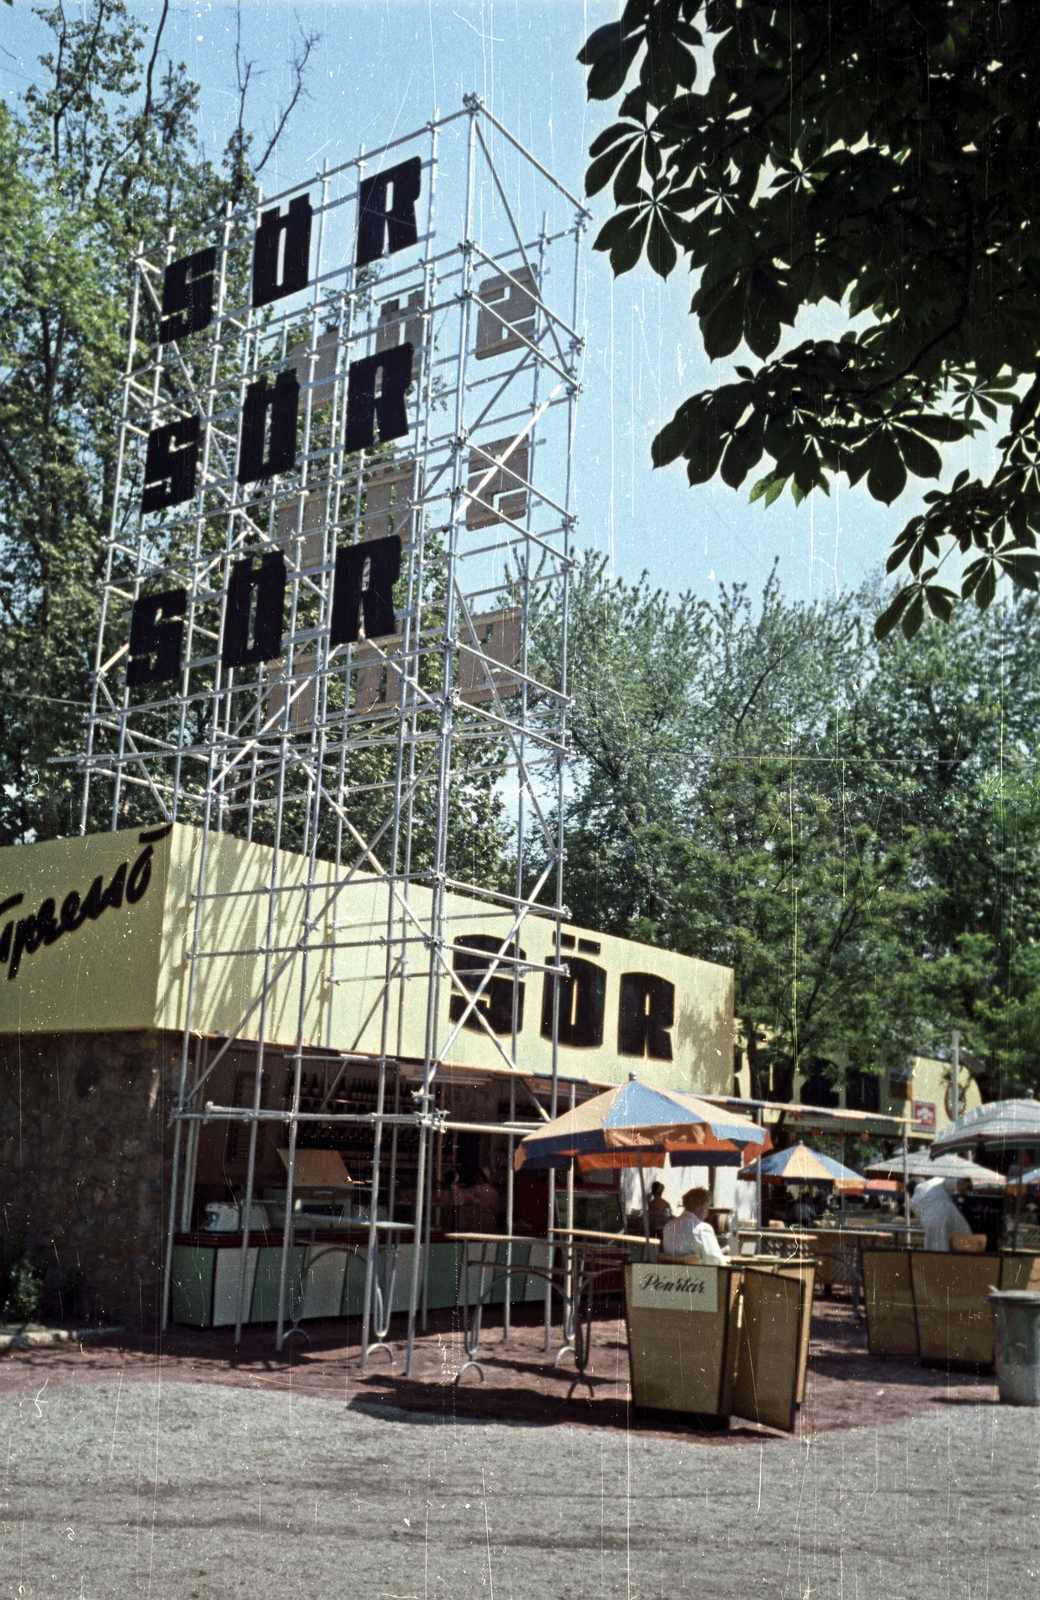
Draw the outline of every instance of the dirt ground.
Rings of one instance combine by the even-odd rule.
[[[546,1356],[540,1307],[517,1308],[510,1343],[504,1344],[499,1308],[489,1312],[480,1350],[484,1381],[471,1369],[456,1387],[454,1377],[466,1358],[458,1313],[431,1314],[427,1334],[418,1337],[412,1379],[405,1379],[404,1318],[394,1318],[393,1366],[383,1350],[372,1353],[366,1373],[360,1370],[357,1322],[307,1323],[308,1341],[294,1337],[276,1357],[271,1327],[246,1328],[236,1353],[230,1329],[202,1330],[175,1327],[159,1342],[118,1338],[97,1343],[11,1352],[0,1361],[0,1390],[27,1387],[36,1377],[52,1386],[98,1382],[118,1375],[122,1381],[210,1382],[367,1404],[389,1404],[402,1410],[442,1417],[623,1429],[647,1436],[689,1435],[689,1423],[633,1412],[629,1402],[624,1317],[617,1305],[594,1322],[590,1368],[595,1393],[580,1388],[567,1400],[574,1369],[570,1357],[552,1365],[562,1342],[559,1325],[552,1329],[552,1348]],[[862,1323],[853,1318],[848,1301],[815,1300],[807,1391],[796,1430],[803,1437],[838,1428],[875,1426],[928,1411],[936,1405],[996,1401],[993,1377],[925,1368],[917,1362],[870,1357]],[[734,1421],[729,1433],[709,1435],[715,1445],[768,1436],[773,1431]]]
[[[1035,1600],[1040,1587],[1040,1412],[1001,1407],[990,1378],[871,1358],[846,1304],[818,1302],[806,1401],[794,1439],[738,1422],[725,1434],[702,1434],[681,1423],[631,1413],[622,1326],[615,1312],[597,1321],[593,1352],[595,1395],[565,1399],[571,1375],[543,1352],[541,1324],[521,1325],[507,1347],[493,1327],[484,1342],[485,1384],[472,1372],[452,1383],[463,1353],[460,1329],[448,1313],[419,1340],[414,1378],[405,1382],[400,1344],[394,1368],[378,1352],[364,1374],[342,1324],[311,1325],[311,1341],[275,1358],[271,1329],[252,1329],[235,1355],[229,1331],[176,1330],[159,1346],[132,1340],[12,1351],[0,1360],[0,1599],[72,1600],[315,1600],[702,1600]]]

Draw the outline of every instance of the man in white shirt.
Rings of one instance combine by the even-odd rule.
[[[683,1210],[679,1216],[666,1223],[662,1231],[662,1251],[664,1255],[679,1258],[695,1256],[704,1264],[720,1265],[725,1263],[726,1258],[720,1246],[714,1230],[706,1220],[710,1199],[709,1190],[695,1187],[683,1194]]]
[[[910,1201],[910,1209],[924,1228],[924,1249],[946,1252],[950,1250],[949,1239],[950,1234],[969,1234],[971,1229],[952,1197],[947,1186],[951,1182],[938,1177],[919,1184]],[[960,1194],[968,1192],[971,1186],[970,1181],[962,1179],[956,1182],[956,1192]]]

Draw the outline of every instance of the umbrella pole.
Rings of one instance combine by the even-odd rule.
[[[1012,1248],[1016,1252],[1018,1248],[1019,1226],[1023,1184],[1022,1180],[1025,1167],[1024,1152],[1019,1151],[1018,1172],[1013,1229],[1013,1239]]]
[[[642,1154],[640,1153],[638,1157],[639,1173],[642,1202],[642,1209],[644,1229],[644,1237],[646,1248],[649,1253],[650,1238],[648,1212],[648,1202]]]
[[[571,1156],[567,1176],[567,1237],[566,1304],[571,1307],[572,1318],[574,1313],[574,1286],[575,1282],[574,1267],[574,1206],[576,1157]],[[570,1086],[569,1109],[572,1113],[576,1105],[576,1084],[572,1082]]]
[[[755,1226],[760,1233],[763,1228],[763,1188],[762,1169],[763,1151],[760,1146],[759,1154],[756,1163],[756,1215]],[[764,1127],[764,1110],[760,1105],[756,1110],[756,1119],[759,1126]],[[756,1253],[761,1253],[762,1243],[760,1237],[756,1242],[755,1247]]]
[[[506,1246],[506,1286],[503,1311],[503,1342],[508,1343],[511,1337],[512,1269],[512,1240],[514,1233],[514,1174],[515,1138],[511,1132],[508,1138],[508,1158],[506,1180],[506,1204],[505,1229],[508,1242]],[[516,1121],[516,1079],[514,1074],[510,1080],[509,1118],[511,1127]]]
[[[548,1265],[544,1310],[544,1348],[547,1353],[551,1346],[552,1308],[552,1275],[555,1264],[555,1242],[556,1226],[555,1203],[555,1169],[550,1168],[547,1176],[548,1206],[547,1231]],[[555,1121],[558,1115],[559,1079],[559,1031],[561,988],[559,981],[554,976],[552,1008],[552,1054],[551,1077],[550,1121]],[[562,901],[563,873],[563,826],[561,813],[557,878],[557,902]],[[554,946],[556,967],[561,967],[561,923],[556,921]]]
[[[910,1225],[910,1213],[908,1179],[908,1125],[904,1118],[902,1136],[902,1170],[904,1203],[904,1221],[908,1229]]]
[[[555,1171],[551,1167],[548,1172],[547,1192],[548,1198],[547,1239],[549,1275],[554,1268],[555,1256]],[[551,1346],[552,1309],[551,1275],[547,1282],[544,1310],[544,1348],[547,1352]]]
[[[845,1225],[845,1190],[843,1184],[840,1188],[840,1227],[843,1229]],[[841,1136],[841,1165],[846,1167],[846,1137],[844,1133]]]

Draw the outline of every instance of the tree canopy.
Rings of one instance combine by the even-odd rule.
[[[877,589],[824,605],[792,604],[771,581],[757,605],[743,589],[726,590],[712,603],[611,579],[603,562],[590,558],[575,580],[569,629],[573,692],[573,777],[567,801],[565,898],[575,920],[733,967],[737,1018],[757,1088],[789,1093],[791,1074],[853,1075],[945,1048],[955,1026],[984,1066],[989,1091],[1038,1082],[1033,1031],[1040,1008],[1040,824],[1035,762],[1040,739],[1040,607],[1032,595],[982,614],[970,607],[943,626],[930,619],[915,638],[875,642],[869,622],[880,601]]]
[[[60,5],[39,10],[53,42],[18,106],[0,105],[0,691],[0,843],[71,831],[79,822],[79,779],[52,761],[79,750],[97,635],[99,584],[113,508],[121,378],[128,340],[131,259],[137,249],[161,248],[173,220],[187,229],[252,190],[263,156],[253,156],[242,97],[239,117],[221,166],[199,157],[193,132],[199,92],[183,67],[162,55],[168,2],[150,34],[128,15],[123,0],[95,0],[72,18]],[[249,65],[241,62],[244,89]]]
[[[652,443],[656,466],[684,458],[691,485],[719,475],[734,489],[764,463],[750,494],[770,505],[788,484],[797,502],[841,473],[887,506],[905,492],[909,476],[938,480],[950,449],[995,424],[1000,428],[997,466],[987,481],[966,468],[925,495],[925,510],[909,519],[892,544],[888,571],[908,570],[875,624],[880,636],[899,623],[909,638],[930,612],[948,621],[958,595],[943,568],[958,570],[960,595],[988,607],[1001,575],[1034,590],[1040,581],[1040,257],[1034,179],[1040,147],[1040,35],[1032,5],[954,0],[813,0],[785,6],[715,0],[628,0],[619,22],[596,30],[581,50],[591,99],[620,99],[619,118],[592,143],[586,185],[591,196],[612,185],[614,211],[594,241],[619,275],[642,257],[666,278],[682,253],[697,281],[691,304],[708,357],[721,361],[744,345],[755,363],[735,365],[732,379],[687,398]],[[826,300],[840,307],[849,324],[839,338],[794,338],[799,313]],[[693,88],[706,66],[707,88]]]

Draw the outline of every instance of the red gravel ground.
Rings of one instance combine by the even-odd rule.
[[[689,1423],[631,1411],[624,1320],[619,1307],[607,1308],[593,1324],[591,1369],[595,1394],[581,1387],[567,1400],[574,1362],[566,1355],[555,1369],[552,1363],[561,1343],[559,1326],[553,1328],[552,1350],[546,1356],[539,1307],[517,1308],[510,1343],[503,1343],[500,1309],[488,1313],[480,1353],[486,1381],[471,1369],[456,1386],[453,1379],[465,1356],[458,1313],[431,1314],[427,1333],[418,1338],[412,1379],[404,1379],[404,1338],[395,1338],[393,1367],[384,1351],[373,1352],[366,1372],[360,1370],[357,1322],[309,1322],[309,1342],[294,1337],[277,1356],[271,1327],[248,1328],[236,1353],[231,1330],[171,1329],[160,1341],[118,1336],[78,1345],[67,1344],[8,1351],[0,1360],[0,1390],[17,1390],[131,1379],[229,1384],[252,1389],[293,1390],[299,1394],[450,1417],[627,1430],[650,1436],[689,1433]],[[847,1301],[815,1301],[809,1373],[797,1430],[800,1435],[882,1424],[942,1407],[994,1402],[998,1396],[992,1377],[926,1368],[912,1360],[870,1357],[862,1324],[854,1319]],[[720,1445],[748,1438],[784,1437],[767,1429],[734,1420],[728,1433],[704,1435]],[[392,1332],[404,1331],[404,1318],[395,1318]]]

